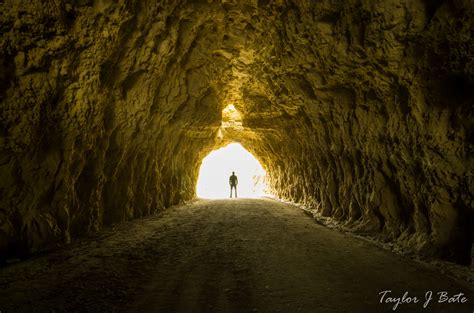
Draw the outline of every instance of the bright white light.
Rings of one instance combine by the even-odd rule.
[[[265,177],[266,173],[258,161],[254,156],[237,143],[233,143],[214,151],[203,159],[199,174],[197,185],[197,196],[201,198],[215,199],[222,198],[228,198],[230,195],[229,177],[234,171],[238,179],[238,184],[237,189],[238,197],[249,198],[253,198],[262,197],[266,195]]]

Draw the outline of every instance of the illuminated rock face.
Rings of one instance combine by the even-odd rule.
[[[359,231],[375,234],[419,253],[466,263],[470,261],[472,207],[468,136],[473,95],[474,53],[471,36],[474,9],[471,1],[385,1],[170,1],[165,6],[154,1],[121,1],[117,4],[81,0],[75,5],[60,1],[21,3],[11,0],[2,2],[0,93],[1,102],[0,203],[0,248],[3,255],[34,251],[97,229],[103,225],[148,214],[193,197],[200,160],[212,150],[236,139],[257,157],[267,170],[275,195],[309,205]],[[222,110],[231,103],[240,114],[238,127],[223,127]]]

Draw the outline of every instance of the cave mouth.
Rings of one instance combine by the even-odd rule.
[[[228,198],[230,189],[228,183],[229,177],[234,171],[238,178],[238,197],[243,198],[260,198],[268,195],[268,191],[266,185],[266,172],[258,160],[239,143],[232,143],[211,152],[204,158],[200,167],[196,190],[197,197],[208,199],[217,199]]]

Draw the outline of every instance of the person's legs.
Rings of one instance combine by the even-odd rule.
[[[237,199],[237,190],[235,185],[231,185],[230,194],[230,198],[232,198],[232,190],[235,189],[235,196]]]

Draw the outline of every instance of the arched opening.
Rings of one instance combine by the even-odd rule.
[[[226,128],[232,128],[237,129],[242,128],[242,119],[241,115],[238,110],[237,110],[233,104],[229,104],[223,109],[222,114],[222,123],[221,127]]]
[[[238,178],[238,184],[237,189],[238,193],[238,197],[247,198],[256,198],[266,196],[267,192],[265,181],[266,173],[257,159],[249,152],[238,143],[232,143],[222,148],[213,151],[203,159],[199,172],[196,193],[198,197],[210,199],[228,198],[230,194],[229,177],[234,171]]]

